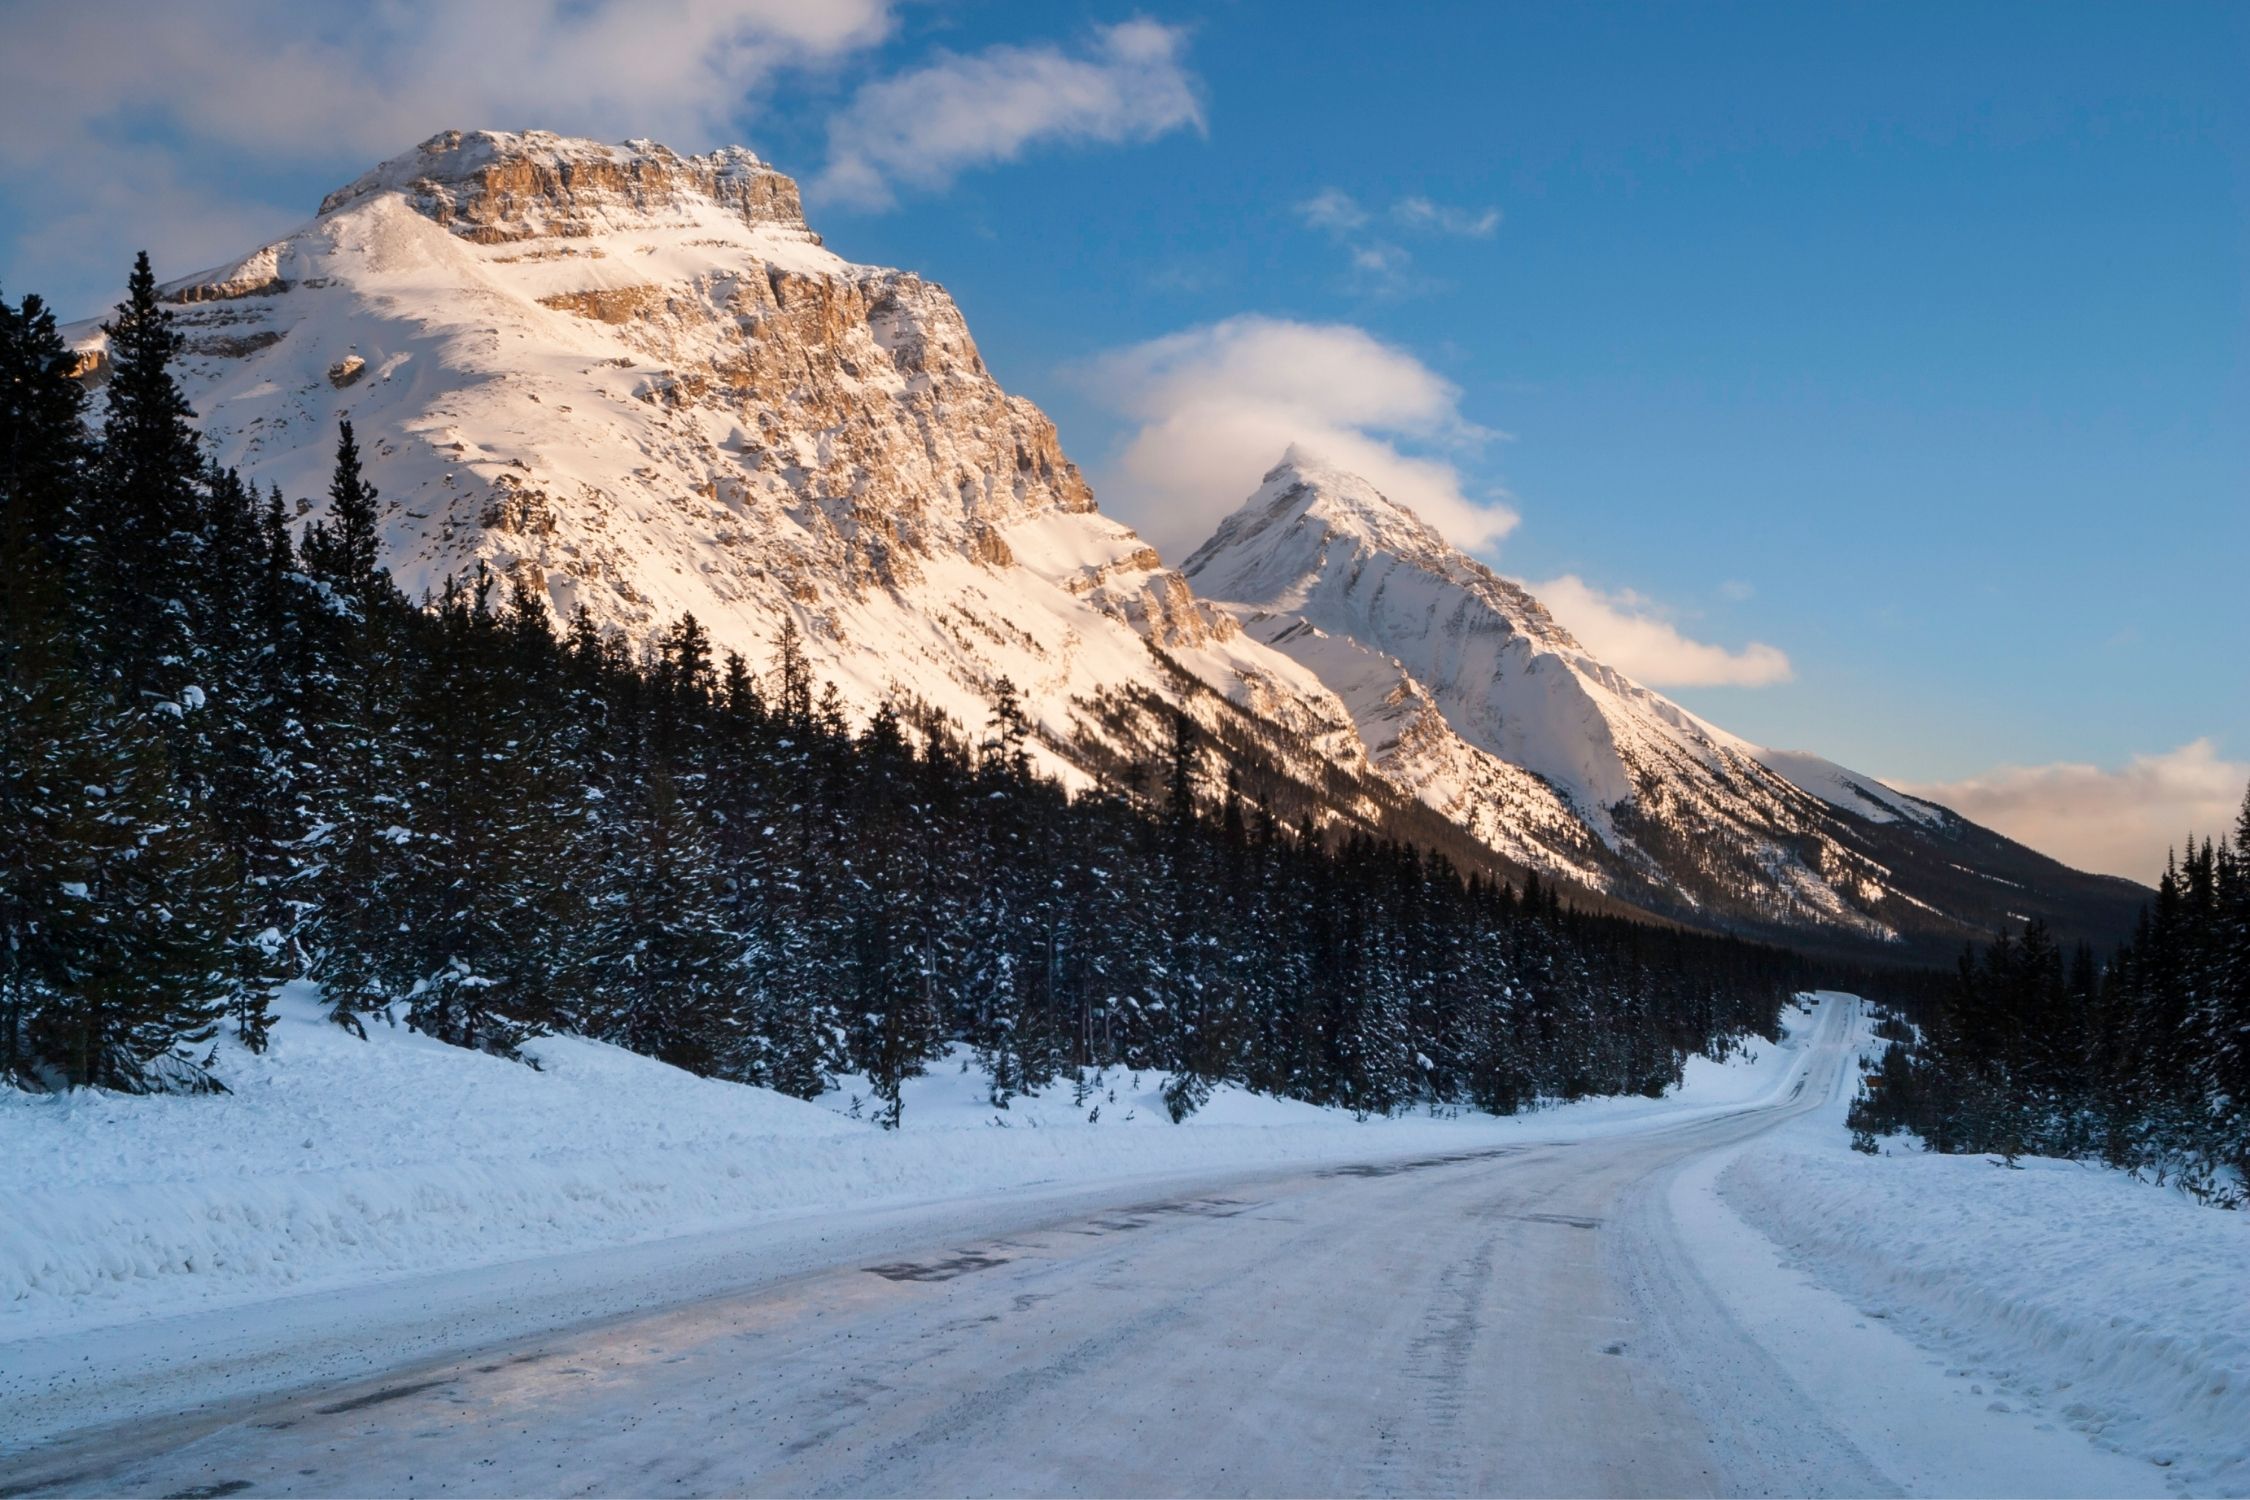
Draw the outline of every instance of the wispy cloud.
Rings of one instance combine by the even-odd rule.
[[[894,0],[420,0],[341,8],[308,7],[291,0],[116,0],[19,0],[7,13],[9,45],[0,49],[0,186],[40,208],[40,222],[3,248],[9,287],[64,292],[119,282],[133,247],[151,246],[163,275],[183,273],[278,234],[309,215],[312,203],[274,204],[239,185],[276,170],[333,169],[341,180],[446,128],[541,128],[614,140],[647,135],[688,151],[737,140],[784,73],[859,64],[893,32]],[[833,198],[880,206],[903,188],[934,189],[971,167],[1008,160],[1043,142],[1133,142],[1204,125],[1197,81],[1185,66],[1186,30],[1138,19],[1094,31],[1080,48],[1000,45],[967,55],[948,53],[857,88],[833,118],[819,187]]]
[[[829,161],[814,185],[817,194],[870,207],[887,206],[901,186],[940,188],[965,169],[1015,158],[1034,144],[1049,142],[1114,143],[1150,140],[1179,129],[1205,126],[1195,78],[1184,65],[1187,32],[1146,19],[1101,28],[1085,51],[1075,54],[1054,46],[996,46],[970,55],[945,54],[925,66],[863,86],[831,123]]]
[[[2168,849],[2182,846],[2189,835],[2215,838],[2231,830],[2250,781],[2250,762],[2223,758],[2210,738],[2198,738],[2168,752],[2134,755],[2123,767],[2107,768],[2085,763],[2002,766],[1976,776],[1948,782],[1891,783],[1916,796],[1928,798],[2073,866],[2154,883]]]
[[[1357,229],[1368,222],[1369,214],[1351,195],[1331,186],[1297,205],[1296,213],[1310,228],[1339,233]]]
[[[291,0],[205,0],[191,7],[155,0],[89,6],[81,0],[22,0],[9,11],[10,46],[0,56],[0,156],[19,166],[56,151],[124,141],[145,150],[160,136],[226,146],[260,162],[397,152],[447,126],[556,129],[609,136],[661,134],[699,145],[743,111],[748,96],[782,68],[831,62],[881,42],[891,27],[890,0],[486,0],[471,6],[424,0],[314,11]]]
[[[1295,214],[1305,226],[1334,240],[1344,251],[1352,283],[1359,289],[1385,295],[1397,295],[1435,284],[1413,274],[1413,254],[1394,238],[1370,233],[1377,214],[1347,191],[1332,185],[1293,206]],[[1395,200],[1384,217],[1394,230],[1415,234],[1475,238],[1491,238],[1502,220],[1499,209],[1489,207],[1474,209],[1439,203],[1425,196],[1411,195]]]
[[[165,274],[189,271],[308,217],[312,204],[273,205],[238,184],[274,167],[329,167],[349,175],[449,127],[545,128],[612,139],[648,135],[688,150],[723,143],[782,70],[828,67],[866,52],[891,32],[891,0],[479,0],[388,0],[378,5],[309,8],[293,0],[117,0],[19,0],[7,10],[8,45],[0,50],[0,181],[40,208],[41,226],[8,250],[14,287],[84,284],[89,260],[121,277],[132,247],[149,245]]]
[[[1391,215],[1396,222],[1409,228],[1468,238],[1490,238],[1501,222],[1501,212],[1493,206],[1475,210],[1437,203],[1427,197],[1409,196],[1393,204]]]
[[[1593,655],[1651,687],[1764,686],[1790,680],[1794,673],[1788,656],[1779,648],[1757,641],[1735,650],[1693,639],[1683,633],[1656,602],[1632,590],[1607,591],[1589,584],[1575,574],[1526,585]]]
[[[1394,281],[1405,276],[1411,258],[1402,248],[1387,242],[1376,241],[1352,247],[1349,252],[1349,261],[1353,270],[1374,278]]]
[[[1499,494],[1480,493],[1455,464],[1455,456],[1493,435],[1462,416],[1459,390],[1411,354],[1355,326],[1242,316],[1169,335],[1098,358],[1083,370],[1086,385],[1136,426],[1101,491],[1108,502],[1175,560],[1201,542],[1215,525],[1255,490],[1261,477],[1293,444],[1313,457],[1362,475],[1465,548],[1490,544],[1516,525],[1516,513]]]

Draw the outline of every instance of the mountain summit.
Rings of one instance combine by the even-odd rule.
[[[484,566],[638,641],[687,613],[762,671],[789,624],[853,716],[888,700],[981,730],[1003,677],[1020,689],[1041,763],[1079,788],[1145,789],[1180,713],[1203,726],[1210,786],[1230,781],[1278,820],[1410,840],[1506,875],[1539,868],[1633,906],[1698,923],[1892,943],[1983,935],[2009,912],[2048,912],[2065,932],[2119,930],[2138,890],[2077,875],[1942,811],[1812,756],[1777,755],[1728,735],[1595,659],[1523,589],[1467,556],[1364,480],[1293,453],[1176,573],[1134,531],[1102,514],[1043,412],[997,385],[947,292],[914,273],[846,262],[805,224],[795,182],[745,149],[684,156],[647,140],[610,145],[538,132],[443,132],[327,196],[314,220],[242,259],[164,288],[187,342],[178,373],[218,460],[292,498],[324,495],[338,419],[354,421],[382,499],[383,558],[410,595]],[[75,329],[88,379],[102,378],[102,334]]]

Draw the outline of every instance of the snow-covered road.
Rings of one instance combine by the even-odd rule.
[[[489,1298],[569,1294],[586,1315],[570,1330],[500,1339],[463,1358],[437,1316],[419,1344],[366,1347],[366,1322],[297,1307],[304,1335],[234,1362],[183,1349],[176,1363],[139,1358],[129,1379],[102,1368],[103,1336],[9,1376],[6,1411],[46,1438],[0,1461],[0,1493],[248,1494],[1167,1493],[2163,1493],[2151,1468],[1963,1396],[1896,1334],[1789,1276],[1764,1240],[1716,1207],[1706,1183],[1747,1141],[1828,1101],[1845,1083],[1853,1002],[1828,1000],[1792,1080],[1766,1104],[1574,1141],[1518,1141],[1335,1167],[1178,1180],[829,1219],[788,1241],[767,1236],[727,1291],[725,1236],[617,1250],[599,1263],[564,1260],[462,1285]],[[507,1312],[463,1296],[464,1325],[504,1328]],[[279,1350],[300,1384],[279,1395],[266,1375]]]

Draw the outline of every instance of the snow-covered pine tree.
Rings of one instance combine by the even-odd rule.
[[[975,812],[946,833],[947,845],[957,851],[953,886],[958,899],[953,941],[962,955],[955,1002],[944,1019],[951,1030],[969,1040],[987,1077],[989,1101],[1001,1109],[1033,1083],[1024,1062],[1025,1026],[1035,1022],[1027,948],[1034,858],[1029,821],[1028,726],[1015,685],[1004,676],[994,685],[992,705],[974,763],[970,805]],[[939,796],[943,777],[932,777],[928,795]]]
[[[647,703],[637,700],[636,677],[628,673],[618,681],[632,696],[612,706],[618,722],[603,759],[601,863],[591,882],[581,960],[594,1033],[691,1071],[708,1075],[735,1052],[741,990],[740,941],[723,923],[722,875],[709,829],[682,793],[673,769],[649,747]]]
[[[61,571],[35,531],[37,489],[14,467],[0,471],[0,625],[0,1080],[35,1084],[48,1072],[61,1079],[61,1058],[47,1055],[76,975],[91,961],[87,953],[102,915],[91,902],[91,854],[99,846],[98,801],[87,788],[107,785],[111,769],[102,739],[105,724],[101,703],[76,661],[77,643],[67,634]],[[21,409],[0,408],[14,426]]]
[[[194,702],[186,583],[193,575],[175,552],[195,546],[197,455],[167,370],[172,335],[155,308],[145,259],[119,323],[126,390],[113,391],[104,452],[88,464],[53,322],[37,306],[0,316],[0,356],[10,391],[0,412],[8,456],[0,487],[0,846],[0,942],[6,945],[1,1047],[16,1077],[127,1089],[206,1086],[185,1052],[206,1040],[227,986],[224,945],[231,900],[197,799],[174,770],[172,739]],[[122,617],[135,578],[167,590],[148,622],[157,641],[121,671],[102,670],[105,655],[134,633]],[[74,539],[90,508],[123,531],[91,554]]]
[[[2198,1034],[2198,1081],[2209,1106],[2218,1151],[2242,1182],[2250,1182],[2250,792],[2246,792],[2229,847],[2223,840],[2214,859],[2214,887],[2211,914],[2209,982],[2203,1004],[2192,1020]]]
[[[50,578],[75,578],[84,594],[84,518],[79,511],[94,454],[82,425],[86,398],[85,387],[70,375],[74,360],[58,329],[53,314],[35,294],[14,307],[0,296],[0,504],[7,508],[6,524],[14,529],[20,559],[36,559],[51,570]],[[60,600],[66,611],[85,600]],[[72,612],[70,622],[84,618]]]
[[[303,942],[330,1017],[351,1030],[364,1031],[362,1017],[387,1012],[391,998],[414,978],[399,928],[400,842],[411,837],[398,762],[406,746],[399,735],[409,610],[376,562],[376,493],[364,478],[356,442],[348,421],[341,427],[328,516],[307,530],[300,558],[320,603],[305,612],[308,658],[301,688],[315,784],[309,791],[317,822],[304,841],[308,907]]]
[[[748,1008],[755,1049],[747,1074],[797,1097],[815,1096],[846,1061],[842,1047],[844,986],[843,937],[830,893],[836,882],[842,811],[834,805],[832,768],[850,753],[815,720],[810,676],[794,621],[784,621],[769,689],[758,698],[764,714],[751,717],[741,730],[757,774],[738,761],[721,774],[727,793],[720,803],[738,832],[730,871],[748,980]]]
[[[307,829],[295,796],[293,731],[270,665],[282,656],[278,635],[262,617],[260,593],[267,586],[269,537],[252,494],[232,471],[212,468],[204,479],[203,566],[194,580],[189,609],[200,662],[201,701],[188,716],[177,743],[193,758],[190,785],[212,830],[231,891],[227,938],[230,961],[230,1017],[236,1037],[253,1050],[263,1050],[270,1021],[268,997],[281,982],[296,975],[286,938],[293,923],[286,901],[292,847]]]
[[[453,581],[425,626],[400,732],[412,755],[405,779],[413,786],[410,839],[394,841],[399,855],[397,896],[412,998],[410,1025],[447,1041],[507,1055],[521,1042],[554,1024],[556,1000],[552,963],[569,921],[568,807],[547,742],[553,708],[537,689],[556,678],[542,603],[517,595],[504,620],[494,607],[495,579],[481,566],[472,581]]]
[[[91,526],[102,611],[101,657],[132,699],[183,705],[197,687],[198,652],[191,603],[203,564],[204,468],[189,406],[170,368],[184,343],[170,312],[160,304],[147,254],[141,253],[128,280],[127,297],[102,329],[108,340],[108,377],[99,456],[100,521]]]
[[[846,1026],[852,1064],[868,1076],[879,1103],[878,1120],[887,1128],[897,1128],[903,1116],[902,1087],[936,1050],[941,1024],[935,930],[937,916],[928,903],[936,876],[936,851],[930,847],[915,794],[914,753],[906,741],[895,704],[884,703],[859,741],[859,767],[848,811],[860,836],[843,862],[838,901],[848,937]]]

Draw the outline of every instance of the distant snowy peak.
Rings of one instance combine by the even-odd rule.
[[[1635,795],[1623,746],[1651,738],[1687,745],[1700,760],[1747,748],[1592,657],[1527,591],[1450,545],[1438,532],[1362,478],[1292,453],[1267,475],[1259,490],[1182,567],[1202,595],[1230,605],[1246,617],[1295,615],[1327,635],[1342,637],[1392,658],[1437,705],[1463,740],[1551,782],[1607,838],[1609,808]]]
[[[1910,932],[1973,931],[2024,885],[2013,876],[1982,877],[1955,843],[1967,838],[2006,863],[2024,855],[1948,813],[1813,755],[1771,751],[1729,734],[1593,656],[1525,589],[1469,557],[1367,480],[1292,451],[1181,569],[1200,594],[1233,610],[1249,635],[1304,666],[1348,707],[1374,763],[1386,776],[1494,848],[1633,900],[1694,918],[1895,938]]]
[[[1206,595],[1234,601],[1264,601],[1279,607],[1353,566],[1370,562],[1409,567],[1467,591],[1510,628],[1575,651],[1581,648],[1530,594],[1447,543],[1439,532],[1360,476],[1326,464],[1293,447],[1264,478],[1259,489],[1182,565],[1183,573],[1200,580]]]
[[[1811,796],[1879,823],[1902,818],[1935,827],[1951,815],[1944,809],[1891,789],[1875,779],[1810,753],[1770,750],[1731,735],[1596,659],[1527,590],[1453,547],[1434,528],[1360,477],[1291,449],[1249,498],[1182,568],[1213,599],[1263,601],[1263,608],[1299,608],[1321,587],[1341,579],[1357,586],[1371,567],[1381,570],[1402,566],[1452,585],[1484,612],[1485,624],[1515,632],[1547,649],[1573,655],[1573,667],[1710,750],[1750,757]]]

